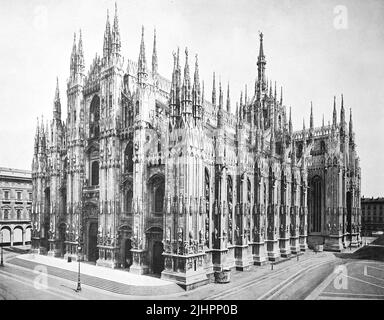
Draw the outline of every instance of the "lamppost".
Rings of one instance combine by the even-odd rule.
[[[78,252],[78,276],[77,287],[76,292],[80,292],[81,291],[81,287],[80,270],[80,254],[81,248],[80,241],[80,237],[79,235],[78,242],[78,248],[77,246]]]
[[[81,223],[82,222],[80,217],[79,216],[78,223],[78,231],[77,246],[77,250],[78,256],[77,254],[78,266],[78,276],[77,287],[76,292],[80,292],[81,290],[80,270],[81,251],[82,247],[81,245],[82,243],[82,231],[83,229]]]
[[[81,290],[80,271],[81,250],[82,248],[82,233],[83,227],[82,229],[81,220],[79,216],[79,231],[77,240],[77,248],[78,258],[77,256],[78,264],[78,276],[77,287],[76,292],[80,292]]]
[[[2,267],[4,266],[3,259],[3,232],[4,231],[0,230],[1,238],[1,255],[0,266]]]

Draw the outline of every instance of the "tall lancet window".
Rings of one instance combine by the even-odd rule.
[[[269,187],[268,198],[268,202],[269,204],[273,204],[273,172],[271,166],[269,169]]]
[[[209,214],[210,202],[210,186],[209,173],[207,168],[205,168],[205,188],[204,192],[206,203],[206,213]]]
[[[251,182],[249,178],[247,180],[247,201],[250,205],[251,201]]]
[[[90,127],[90,138],[98,138],[100,133],[100,99],[96,94],[91,101],[90,110],[89,129]]]
[[[93,161],[91,165],[91,182],[92,186],[96,186],[99,185],[99,162],[97,161]]]
[[[312,212],[312,231],[315,232],[321,232],[321,209],[322,193],[321,178],[318,176],[316,176],[312,179],[311,184],[311,195],[312,201],[310,209]]]
[[[131,189],[130,188],[127,192],[126,190],[125,199],[125,209],[127,214],[133,213],[132,212],[132,203],[133,193]]]
[[[228,175],[227,178],[227,199],[229,207],[229,210],[231,210],[233,201],[233,188],[232,179],[230,175]]]
[[[281,194],[280,196],[281,200],[281,205],[284,206],[285,204],[285,178],[284,171],[282,171],[281,180],[281,190],[280,188]]]
[[[132,173],[133,171],[133,146],[132,142],[129,142],[125,150],[124,157],[125,173]]]
[[[161,185],[157,187],[155,191],[155,212],[157,213],[161,213],[163,210],[164,192],[164,189],[162,185]]]

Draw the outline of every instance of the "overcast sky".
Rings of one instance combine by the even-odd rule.
[[[315,126],[320,126],[323,113],[327,124],[332,117],[333,95],[337,95],[338,119],[340,108],[340,95],[344,93],[344,100],[349,120],[349,108],[352,108],[358,151],[361,159],[362,173],[362,196],[379,196],[384,194],[384,102],[384,0],[340,0],[336,1],[268,0],[132,0],[117,2],[118,6],[123,55],[127,58],[137,60],[139,52],[141,25],[145,26],[146,55],[149,66],[151,61],[154,26],[157,30],[159,73],[170,79],[172,70],[172,52],[179,46],[182,53],[187,45],[191,58],[196,52],[199,56],[200,76],[205,82],[206,99],[210,96],[213,70],[221,78],[224,87],[230,81],[232,111],[243,87],[248,84],[248,96],[253,90],[257,71],[256,64],[259,42],[258,31],[264,32],[264,50],[267,61],[267,76],[284,88],[284,103],[292,106],[294,129],[301,129],[304,116],[307,128],[309,123],[310,101],[313,101]],[[85,60],[87,70],[96,52],[101,56],[107,8],[113,21],[114,1],[110,0],[23,1],[1,0],[0,23],[0,104],[0,166],[27,169],[31,168],[36,118],[51,119],[56,79],[58,75],[63,109],[62,114],[66,115],[66,81],[69,75],[69,65],[74,33],[82,29]]]

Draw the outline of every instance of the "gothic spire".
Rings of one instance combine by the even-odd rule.
[[[337,119],[336,104],[336,96],[334,96],[334,101],[333,116],[333,126],[336,126],[337,124]]]
[[[141,40],[140,47],[140,51],[138,61],[138,77],[139,83],[144,83],[147,75],[146,57],[145,52],[144,33],[144,26],[142,26]]]
[[[343,93],[341,96],[341,104],[340,119],[341,124],[343,124],[345,121],[345,113],[343,99]]]
[[[204,104],[205,94],[205,90],[204,79],[202,82],[202,89],[201,102],[202,106]]]
[[[244,103],[246,106],[248,101],[246,100],[248,100],[247,93],[247,84],[245,84],[245,92],[244,101],[245,99]]]
[[[76,37],[76,33],[74,33],[73,47],[72,49],[71,58],[70,67],[71,75],[72,75],[76,72],[77,58],[77,52]]]
[[[81,30],[80,28],[79,35],[79,40],[78,44],[77,55],[78,71],[84,72],[82,71],[84,71],[85,64],[84,63],[84,56],[83,49],[82,34]]]
[[[258,69],[258,80],[261,90],[265,82],[265,68],[266,62],[264,54],[263,45],[263,33],[260,33],[260,39],[259,54],[257,63]]]
[[[115,12],[113,28],[112,35],[112,53],[116,55],[120,55],[121,42],[120,38],[119,25],[118,20],[117,5],[115,1]]]
[[[322,127],[324,127],[324,113],[322,116]]]
[[[274,93],[274,98],[276,102],[277,100],[277,93],[276,86],[276,82],[275,80]]]
[[[200,86],[199,73],[198,56],[196,53],[195,58],[195,64],[194,81],[194,87],[200,91]]]
[[[188,50],[186,47],[185,52],[185,59],[184,76],[184,83],[186,84],[190,84],[190,74],[189,69],[188,54]]]
[[[59,86],[58,79],[57,77],[55,95],[54,102],[53,115],[53,119],[57,119],[60,120],[61,118],[61,104],[60,99]]]
[[[349,135],[352,140],[353,137],[353,130],[352,115],[352,110],[350,107],[350,113],[349,128]]]
[[[222,108],[223,108],[223,95],[221,83],[221,79],[219,82],[219,107]]]
[[[215,77],[215,72],[213,72],[213,80],[212,95],[212,103],[215,107],[216,103],[216,92]]]
[[[177,81],[178,77],[177,72],[178,74],[177,63],[177,57],[175,52],[173,52],[174,65],[173,68],[172,77],[171,90],[170,97],[171,111],[171,115],[173,116],[177,116],[177,96],[178,92],[177,85],[178,85]]]
[[[153,74],[157,74],[158,70],[158,61],[157,56],[156,39],[156,29],[154,29],[154,39],[153,46],[152,63],[152,72]]]
[[[112,40],[109,17],[109,12],[107,9],[107,15],[106,26],[104,35],[103,54],[103,58],[106,58],[104,59],[109,60],[110,55],[111,51],[111,44]]]
[[[305,131],[306,130],[305,125],[305,118],[303,118],[303,131]]]
[[[311,106],[310,121],[310,129],[313,129],[313,124],[314,126],[313,119],[313,109],[312,100],[311,102]]]
[[[290,106],[289,119],[289,134],[292,135],[293,131],[292,123],[291,114],[291,108]]]
[[[280,105],[284,104],[283,103],[283,89],[281,85],[280,101]]]
[[[227,103],[226,108],[228,113],[230,113],[230,96],[229,87],[229,83],[228,81],[227,90]]]
[[[193,111],[194,116],[200,118],[201,116],[200,112],[201,104],[201,93],[200,89],[199,70],[198,60],[198,56],[196,53],[195,58],[195,65],[194,80],[192,92],[193,104],[194,113]]]

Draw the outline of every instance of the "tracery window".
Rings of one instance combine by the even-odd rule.
[[[125,160],[124,158],[125,164],[125,173],[129,173],[133,172],[133,146],[132,142],[129,142],[125,150]]]
[[[205,191],[204,189],[206,204],[206,212],[209,213],[210,195],[210,186],[209,173],[207,168],[205,168]]]
[[[92,186],[95,186],[99,185],[99,162],[97,161],[93,161],[91,167],[91,182]]]
[[[100,123],[99,125],[100,119],[100,99],[96,94],[91,101],[90,110],[90,138],[98,138],[100,133]]]
[[[311,207],[312,215],[312,231],[315,232],[320,232],[321,230],[321,202],[322,196],[321,179],[319,176],[315,176],[312,180],[311,186],[312,192],[312,203]]]

